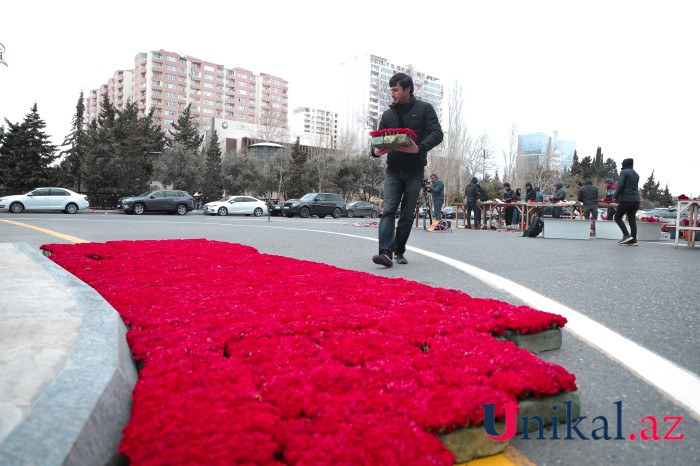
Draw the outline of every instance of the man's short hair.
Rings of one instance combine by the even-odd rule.
[[[438,178],[438,176],[434,173],[433,173],[429,176]]]
[[[413,96],[414,90],[414,86],[412,78],[408,75],[404,73],[400,72],[395,74],[390,78],[389,82],[389,86],[392,87],[399,85],[404,89],[410,88],[410,95]]]

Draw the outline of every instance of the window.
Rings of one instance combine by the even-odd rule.
[[[50,195],[53,196],[70,196],[70,194],[66,191],[62,189],[51,189],[50,191]]]
[[[168,56],[166,57],[167,61],[173,62],[177,62],[178,60],[178,58],[173,56]]]
[[[214,75],[208,74],[204,74],[203,76],[205,79],[214,80]]]
[[[204,85],[205,88],[209,88],[213,89],[214,88],[214,84],[212,83],[205,82]]]

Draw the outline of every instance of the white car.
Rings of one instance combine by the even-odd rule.
[[[268,212],[267,204],[259,199],[247,196],[228,196],[216,201],[205,204],[202,209],[205,214],[224,216],[231,214],[238,215],[253,215],[259,217]]]
[[[88,197],[64,188],[52,187],[41,187],[33,190],[25,194],[21,195],[4,196],[0,198],[0,211],[8,211],[14,213],[20,213],[26,210],[54,210],[63,211],[69,214],[74,214],[79,210],[89,207]]]

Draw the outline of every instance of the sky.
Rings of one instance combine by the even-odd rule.
[[[620,167],[623,158],[633,157],[642,183],[651,175],[673,194],[700,195],[697,165],[700,122],[700,18],[693,0],[638,1],[452,0],[415,1],[355,0],[349,2],[294,0],[196,2],[175,0],[167,2],[133,1],[32,1],[8,0],[0,11],[0,42],[7,48],[3,56],[8,66],[0,66],[0,124],[21,122],[35,102],[55,145],[69,133],[80,91],[88,92],[107,82],[117,70],[133,68],[137,53],[163,49],[224,65],[279,76],[289,81],[289,109],[302,105],[338,111],[337,101],[344,91],[344,77],[338,73],[338,64],[359,55],[374,54],[440,78],[446,88],[457,82],[464,91],[463,117],[472,136],[488,134],[493,143],[494,161],[500,162],[513,124],[520,134],[540,132],[575,142],[579,158],[594,156],[598,147]]]

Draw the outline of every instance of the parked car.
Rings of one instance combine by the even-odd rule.
[[[287,200],[283,206],[282,213],[289,218],[298,215],[303,218],[307,218],[313,214],[321,218],[331,214],[335,218],[339,218],[346,213],[346,204],[342,196],[338,194],[328,193],[309,193],[298,199]]]
[[[677,206],[671,206],[664,208],[656,208],[647,210],[638,216],[657,217],[661,219],[668,220],[673,220],[677,219]],[[681,218],[686,217],[689,215],[688,211],[681,212]]]
[[[63,211],[69,214],[74,214],[79,210],[89,207],[88,197],[70,190],[64,188],[54,187],[43,187],[32,190],[25,194],[19,195],[4,196],[0,198],[0,211],[4,210],[14,213],[20,213],[26,210],[52,210]]]
[[[227,196],[217,201],[208,203],[202,207],[204,214],[224,216],[231,214],[238,215],[253,215],[258,217],[268,212],[267,204],[263,201],[249,196]]]
[[[363,217],[368,216],[372,218],[375,218],[379,216],[381,211],[380,207],[370,202],[360,201],[356,201],[347,204],[347,216],[351,218],[354,217]]]
[[[271,216],[278,216],[282,215],[282,210],[283,206],[277,202],[273,202],[275,203],[270,204],[268,209]]]
[[[443,218],[449,219],[453,219],[457,216],[457,211],[455,206],[447,206],[442,209]],[[465,214],[463,210],[460,209],[459,214],[459,218],[461,219],[465,218]]]
[[[141,215],[146,212],[165,212],[172,214],[184,215],[195,208],[195,198],[190,194],[185,191],[161,189],[149,191],[138,196],[122,198],[118,200],[117,209],[121,209],[127,214],[132,214]]]

